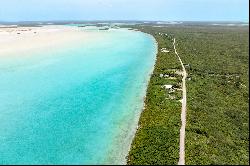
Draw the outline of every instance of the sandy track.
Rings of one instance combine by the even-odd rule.
[[[178,165],[185,165],[185,137],[186,119],[186,102],[187,104],[186,95],[186,83],[187,73],[184,66],[182,61],[180,57],[177,52],[175,45],[176,42],[174,37],[174,39],[173,44],[175,52],[181,64],[183,71],[182,76],[183,74],[182,83],[182,89],[183,95],[182,104],[181,119],[182,123],[180,131],[180,145],[179,160]]]

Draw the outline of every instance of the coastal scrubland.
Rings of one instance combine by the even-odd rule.
[[[187,84],[187,106],[186,149],[186,164],[249,164],[249,120],[249,78],[248,80],[249,72],[249,33],[248,26],[243,27],[237,26],[189,26],[173,25],[166,27],[155,27],[152,25],[136,25],[130,27],[150,34],[154,36],[158,43],[158,53],[154,71],[150,80],[145,101],[145,108],[142,113],[140,119],[137,132],[132,144],[131,149],[127,158],[127,163],[131,165],[144,164],[177,164],[179,156],[179,137],[181,105],[179,101],[181,97],[180,87],[181,77],[177,74],[181,67],[174,53],[172,42],[174,36],[177,42],[176,46],[179,54],[185,64],[188,75]],[[162,86],[166,84],[171,84],[174,88],[172,90],[166,90]],[[166,48],[170,52],[162,52],[161,48]],[[176,79],[170,79],[169,75]]]

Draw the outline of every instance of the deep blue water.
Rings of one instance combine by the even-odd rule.
[[[145,94],[147,82],[155,61],[156,45],[155,40],[150,36],[140,32],[131,31],[123,29],[102,32],[98,35],[103,35],[102,39],[83,44],[77,43],[73,46],[65,47],[54,50],[46,50],[25,55],[9,56],[0,58],[0,164],[118,164],[123,164],[125,160],[143,104],[143,98]]]

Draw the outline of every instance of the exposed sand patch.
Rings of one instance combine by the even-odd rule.
[[[27,51],[41,49],[49,49],[64,45],[66,46],[78,42],[88,42],[97,38],[101,38],[99,34],[98,36],[98,32],[86,32],[81,30],[77,27],[58,26],[54,26],[34,27],[7,27],[9,28],[0,27],[0,56],[10,55],[11,53]]]

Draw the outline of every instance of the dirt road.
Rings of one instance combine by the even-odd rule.
[[[176,42],[174,37],[174,39],[173,44],[175,52],[181,64],[183,70],[182,77],[183,75],[182,82],[182,91],[183,93],[182,104],[181,119],[182,123],[180,131],[180,145],[179,160],[178,165],[185,165],[185,137],[186,119],[186,102],[187,104],[186,95],[186,83],[187,73],[184,66],[182,61],[180,57],[177,52],[175,44]]]

